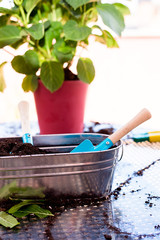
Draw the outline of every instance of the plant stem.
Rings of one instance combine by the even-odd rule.
[[[88,15],[94,11],[96,10],[92,7],[92,8],[89,9],[85,12],[84,13],[82,17],[82,25],[85,25],[85,19],[87,18],[87,14]]]
[[[27,27],[27,25],[25,13],[23,8],[21,4],[19,7],[22,17],[24,26]]]
[[[9,54],[15,57],[15,55],[4,48],[1,50],[3,50]]]
[[[44,49],[39,46],[37,46],[37,48],[46,59],[50,59],[51,57],[52,56],[48,56],[51,54],[47,54],[47,53]]]
[[[38,11],[38,13],[39,21],[40,19],[43,23],[41,12],[39,8]]]

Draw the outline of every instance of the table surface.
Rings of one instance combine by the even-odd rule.
[[[47,239],[52,240],[70,240],[75,239],[79,240],[84,239],[102,240],[109,239],[121,240],[126,239],[132,240],[137,239],[144,239],[148,240],[155,239],[160,239],[160,189],[159,185],[160,181],[160,143],[152,143],[146,142],[140,143],[136,143],[131,140],[124,140],[124,151],[122,159],[117,165],[116,168],[113,181],[112,193],[110,198],[93,204],[64,209],[61,211],[57,211],[54,216],[49,218],[40,220],[33,216],[25,217],[21,220],[21,224],[13,229],[6,229],[0,226],[0,239],[7,240],[14,239],[18,240],[23,239],[36,240],[43,240]],[[7,130],[3,132],[3,136],[7,136],[15,135],[18,131],[20,125],[10,124],[2,126]]]

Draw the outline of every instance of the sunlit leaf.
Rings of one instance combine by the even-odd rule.
[[[23,79],[22,86],[23,90],[26,92],[32,91],[33,92],[37,89],[38,85],[38,77],[35,75],[28,75]]]
[[[77,66],[77,71],[79,79],[84,82],[89,84],[90,83],[92,82],[95,76],[95,71],[94,66],[91,60],[92,59],[86,58],[79,58]]]
[[[121,15],[129,15],[130,13],[130,11],[128,7],[120,3],[116,3],[112,4],[123,14]]]
[[[91,29],[89,27],[85,26],[79,26],[76,21],[72,20],[69,20],[64,26],[64,31],[65,37],[67,40],[78,41],[86,39],[91,33]]]
[[[3,68],[6,63],[7,62],[2,62],[4,63],[0,64],[0,92],[3,92],[6,87],[5,79],[4,76],[3,72]],[[0,197],[1,199],[1,194]],[[1,193],[1,189],[0,191]]]
[[[19,224],[19,223],[16,219],[15,217],[14,219],[14,217],[10,215],[5,212],[1,211],[0,214],[0,224],[4,226],[5,227],[13,228],[15,226]]]
[[[123,16],[120,11],[118,11],[116,7],[112,4],[98,4],[96,7],[98,12],[102,19],[105,25],[109,27],[111,29],[116,33],[119,35],[121,35],[121,33],[124,29],[125,25]]]

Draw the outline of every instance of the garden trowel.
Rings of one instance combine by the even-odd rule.
[[[22,137],[23,143],[29,143],[33,144],[33,140],[31,135],[30,132],[30,128],[29,113],[29,103],[26,101],[21,101],[18,105],[18,107],[20,114],[22,129],[22,135],[23,133]]]
[[[96,146],[95,147],[89,139],[84,140],[82,143],[81,143],[75,148],[71,151],[71,153],[82,152],[90,152],[106,150],[110,148],[119,140],[132,130],[142,123],[151,118],[151,114],[148,110],[144,108],[132,119],[118,130],[116,131],[107,138],[101,142],[101,143]]]

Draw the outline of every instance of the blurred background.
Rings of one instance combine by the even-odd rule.
[[[152,130],[160,130],[160,55],[160,0],[133,0],[129,1],[125,0],[122,1],[116,1],[126,4],[130,9],[132,15],[126,16],[126,28],[121,37],[117,39],[119,45],[119,49],[110,49],[90,39],[90,43],[87,52],[83,52],[84,57],[86,55],[92,58],[96,69],[96,76],[94,81],[90,84],[87,98],[87,102],[85,116],[85,122],[94,121],[117,124],[123,124],[136,114],[142,108],[146,107],[152,112],[152,119],[142,125]],[[24,76],[15,72],[11,67],[9,62],[4,68],[4,73],[7,86],[4,93],[0,93],[0,123],[20,120],[19,114],[17,106],[20,100],[27,100],[30,104],[30,121],[37,121],[37,116],[35,108],[33,93],[24,93],[21,88],[22,80]],[[25,50],[25,46],[17,51],[6,47],[6,51],[0,50],[0,63],[7,60],[11,62],[14,55],[23,54]],[[0,6],[9,7],[11,2],[5,0],[0,3]]]

